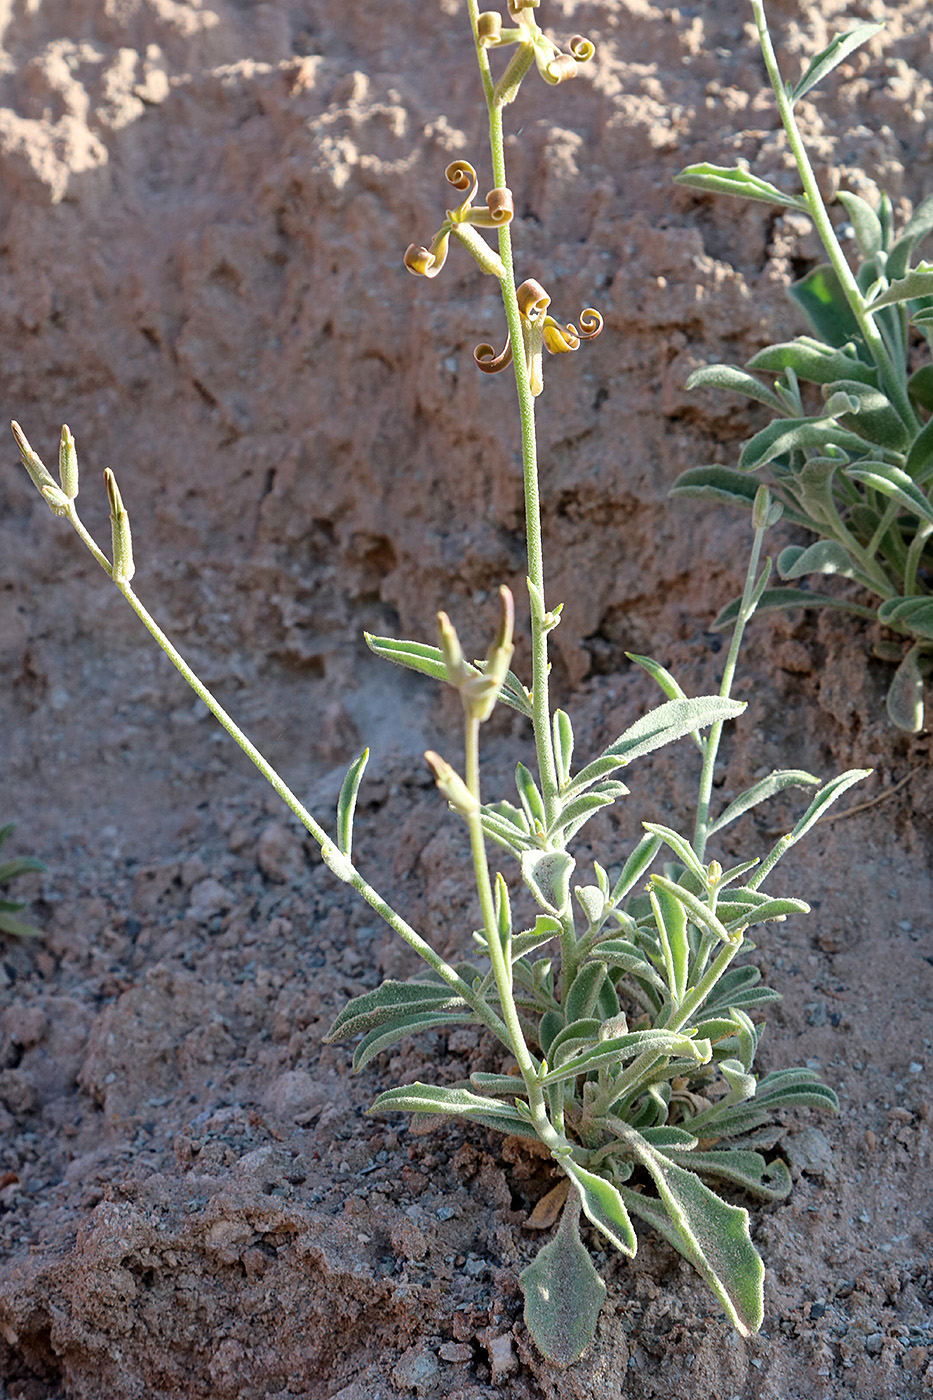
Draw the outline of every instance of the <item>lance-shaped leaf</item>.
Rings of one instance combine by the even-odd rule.
[[[881,221],[875,210],[866,200],[851,192],[840,191],[837,196],[839,202],[843,204],[852,223],[859,251],[863,258],[873,258],[884,247],[884,232]]]
[[[530,834],[526,817],[521,810],[506,802],[500,803],[484,805],[481,810],[481,819],[484,831],[494,841],[518,857],[523,850],[538,849],[537,839]]]
[[[791,546],[783,550],[778,560],[778,568],[782,578],[794,580],[812,573],[836,574],[866,582],[865,576],[854,563],[845,547],[835,540],[823,539],[808,547]]]
[[[512,942],[512,952],[513,960],[521,957],[559,935],[562,931],[562,926],[559,920],[552,915],[537,915],[534,928],[514,936]]]
[[[570,798],[563,806],[546,834],[550,840],[556,840],[559,835],[562,844],[567,844],[596,812],[612,805],[618,798],[629,794],[629,788],[622,782],[610,780],[603,780],[593,784],[590,790]]]
[[[554,712],[552,725],[555,755],[558,771],[558,780],[561,787],[569,781],[571,769],[571,763],[574,745],[574,739],[571,721],[568,715],[563,711],[559,709]]]
[[[933,263],[921,262],[903,277],[893,282],[879,295],[870,301],[868,309],[872,313],[885,306],[899,304],[915,298],[933,295]]]
[[[877,370],[859,359],[852,346],[835,348],[809,336],[801,336],[790,342],[784,342],[764,348],[748,361],[748,368],[783,374],[790,367],[799,379],[819,384],[833,383],[841,379],[859,380],[866,384],[877,386]]]
[[[829,264],[821,264],[788,288],[788,294],[801,307],[817,334],[830,345],[840,349],[849,342],[860,343],[860,330],[835,272]]]
[[[538,1138],[529,1120],[514,1107],[495,1099],[474,1094],[463,1088],[455,1089],[416,1083],[391,1089],[380,1094],[369,1109],[369,1113],[400,1111],[431,1115],[440,1114],[465,1118],[508,1135]]]
[[[325,1043],[332,1043],[370,1032],[374,1028],[386,1025],[404,1015],[412,1016],[463,1010],[468,1004],[441,982],[403,982],[388,980],[373,990],[351,1000],[338,1015],[324,1038]]]
[[[933,509],[926,497],[906,472],[895,466],[880,462],[860,462],[844,468],[845,475],[851,479],[858,480],[894,500],[920,518],[933,523]]]
[[[685,389],[690,390],[697,387],[708,387],[740,393],[770,408],[779,414],[783,414],[786,406],[776,393],[751,374],[734,366],[718,364],[702,367],[692,372],[686,380]]]
[[[887,694],[886,704],[889,717],[898,728],[910,733],[916,733],[923,727],[924,715],[924,685],[919,663],[921,647],[916,645],[907,652],[897,668]]]
[[[573,857],[564,851],[527,850],[521,854],[521,867],[523,879],[545,912],[559,919],[566,910],[570,897],[570,879],[576,863]]]
[[[788,847],[801,839],[829,808],[834,803],[853,785],[871,775],[873,769],[848,770],[827,783],[814,798],[807,810],[794,827],[789,836],[782,838]],[[761,882],[762,874],[758,873],[749,884],[753,887]]]
[[[880,23],[864,23],[856,26],[851,30],[836,36],[827,48],[814,57],[801,79],[789,94],[791,105],[795,103],[824,79],[836,66],[842,62],[855,50],[883,29],[884,25]]]
[[[610,896],[610,902],[615,905],[625,898],[638,882],[653,862],[662,844],[661,838],[650,832],[640,840],[626,862]]]
[[[675,1146],[670,1148],[660,1147],[662,1151],[679,1165],[702,1176],[730,1183],[764,1201],[775,1202],[786,1198],[792,1187],[790,1174],[785,1163],[779,1158],[769,1164],[759,1153],[743,1149],[702,1151],[685,1150]]]
[[[599,958],[612,967],[620,967],[624,971],[644,980],[659,992],[665,992],[664,982],[647,958],[642,949],[630,941],[622,939],[608,939],[597,944]]]
[[[604,962],[595,960],[584,963],[566,994],[562,1005],[568,1022],[583,1020],[594,1015],[601,986],[605,977],[607,968]]]
[[[933,195],[929,195],[920,204],[895,242],[888,257],[886,271],[890,280],[896,281],[902,278],[907,271],[910,255],[915,245],[927,236],[933,229]]]
[[[765,589],[760,599],[756,611],[760,613],[790,609],[796,607],[818,608],[827,607],[845,611],[873,620],[876,615],[875,610],[844,600],[802,589],[784,588]],[[722,631],[734,623],[738,615],[742,599],[736,598],[722,610],[711,625],[710,631]]]
[[[693,873],[703,889],[707,887],[707,871],[688,841],[671,828],[652,822],[643,822],[646,831],[659,837],[679,858],[687,869]]]
[[[785,418],[774,421],[751,438],[740,454],[740,465],[743,470],[753,471],[794,450],[813,448],[825,450],[829,445],[859,454],[865,451],[865,440],[843,427],[832,416],[823,416],[805,418]]]
[[[710,835],[720,830],[760,803],[788,788],[819,784],[818,778],[802,770],[777,770],[755,784],[728,805],[716,820],[708,827]]]
[[[712,1055],[710,1042],[679,1033],[662,1030],[631,1031],[623,1035],[611,1037],[585,1049],[549,1071],[540,1082],[546,1086],[563,1082],[583,1073],[621,1063],[645,1053],[680,1058],[691,1067],[708,1062]],[[574,1048],[572,1041],[564,1040],[560,1049],[567,1053]],[[552,1054],[557,1055],[557,1049],[552,1046]]]
[[[761,972],[754,964],[737,968],[730,968],[717,983],[703,1004],[701,1013],[704,1019],[730,1012],[734,1008],[745,1008],[763,1005],[780,999],[780,994],[773,989],[760,983]]]
[[[560,1163],[562,1170],[570,1177],[580,1194],[583,1212],[592,1223],[618,1250],[633,1258],[637,1250],[637,1238],[629,1216],[618,1190],[613,1184],[601,1176],[582,1167],[569,1158],[563,1158]]]
[[[521,1272],[520,1281],[524,1297],[524,1320],[538,1348],[546,1358],[558,1366],[567,1367],[579,1359],[593,1338],[599,1313],[606,1295],[606,1289],[579,1234],[580,1193],[572,1189],[567,1199],[556,1235],[539,1252],[532,1264]]]
[[[782,921],[792,914],[800,913],[805,914],[810,912],[810,906],[804,901],[788,897],[771,899],[767,898],[760,902],[753,903],[739,898],[745,891],[735,891],[735,898],[720,900],[717,904],[717,912],[721,920],[728,926],[740,923],[746,927],[772,921]]]
[[[366,748],[349,769],[342,785],[338,800],[337,811],[337,824],[338,846],[343,855],[350,859],[352,852],[352,840],[353,824],[359,788],[369,757],[369,749]]]
[[[396,664],[424,675],[446,682],[447,674],[443,653],[439,647],[417,642],[376,636],[364,632],[366,643],[375,654]],[[508,670],[499,698],[504,702],[528,717],[533,715],[532,708],[521,682],[512,672]],[[471,675],[482,676],[481,667],[464,661],[465,670]]]
[[[651,885],[655,888],[663,891],[683,904],[691,921],[699,927],[707,930],[723,942],[730,943],[734,940],[714,911],[698,897],[682,886],[664,876],[656,874],[651,877]]]
[[[699,1272],[719,1300],[736,1329],[744,1337],[758,1331],[762,1323],[764,1266],[750,1239],[748,1211],[723,1202],[694,1173],[678,1166],[639,1135],[631,1129],[625,1140],[636,1159],[649,1171],[660,1197],[658,1202],[624,1187],[620,1190],[627,1207],[654,1226]]]
[[[465,1004],[462,1012],[433,1012],[402,1015],[370,1031],[356,1048],[353,1058],[353,1071],[359,1072],[384,1050],[404,1039],[429,1030],[450,1028],[473,1022],[477,1019]]]
[[[808,213],[809,207],[805,197],[786,194],[775,186],[739,166],[722,167],[704,161],[687,167],[674,176],[674,182],[686,187],[799,209]]]
[[[664,960],[665,971],[671,995],[675,1004],[680,1004],[686,992],[690,950],[687,932],[687,913],[683,902],[660,887],[654,887],[649,893]]]
[[[716,464],[689,469],[679,475],[669,495],[711,500],[737,506],[751,508],[758,488],[758,482],[747,474]]]
[[[567,795],[580,791],[615,768],[621,767],[654,750],[714,723],[737,717],[746,707],[744,703],[712,696],[669,701],[650,711],[629,728],[605,750],[601,756],[576,775]]]

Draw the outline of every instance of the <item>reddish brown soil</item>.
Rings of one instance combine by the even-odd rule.
[[[930,1158],[933,980],[930,738],[898,735],[882,716],[887,672],[862,624],[801,616],[753,624],[739,691],[750,707],[723,750],[722,795],[776,766],[876,771],[842,806],[882,798],[866,811],[821,826],[787,863],[779,888],[810,900],[814,911],[761,937],[762,966],[785,998],[770,1017],[761,1066],[817,1065],[843,1103],[837,1120],[788,1114],[782,1134],[796,1189],[784,1205],[753,1210],[753,1233],[768,1266],[765,1331],[741,1342],[687,1264],[646,1231],[636,1262],[596,1256],[610,1293],[590,1354],[563,1374],[541,1362],[523,1326],[517,1276],[540,1242],[522,1224],[553,1178],[542,1162],[480,1131],[454,1126],[428,1137],[363,1113],[380,1087],[420,1077],[446,1083],[500,1062],[477,1033],[424,1037],[351,1079],[348,1047],[322,1047],[321,1036],[348,996],[416,968],[407,950],[333,879],[243,758],[213,725],[67,528],[49,516],[9,447],[0,486],[0,822],[18,820],[14,853],[41,856],[49,873],[23,883],[41,939],[0,944],[0,1396],[5,1400],[386,1400],[514,1396],[518,1400],[810,1400],[920,1398],[933,1378]],[[372,661],[360,643],[362,629],[429,638],[442,605],[481,648],[497,584],[523,579],[521,499],[510,385],[473,372],[472,346],[504,337],[495,287],[455,251],[437,282],[414,283],[399,256],[440,222],[447,161],[464,156],[488,176],[481,107],[460,4],[199,0],[8,0],[0,5],[0,329],[3,413],[17,418],[48,461],[68,420],[84,463],[84,518],[106,539],[102,467],[116,469],[135,524],[139,593],[302,797],[328,822],[343,771],[364,742],[373,747],[356,838],[361,868],[445,952],[466,949],[473,924],[463,830],[444,811],[419,755],[429,745],[457,756],[456,706],[432,687]],[[554,92],[530,78],[511,114],[510,166],[521,274],[540,277],[564,320],[596,303],[607,331],[577,356],[550,362],[539,424],[551,600],[567,603],[555,641],[554,696],[575,713],[579,753],[593,754],[655,699],[623,652],[652,652],[696,694],[715,689],[721,657],[706,629],[743,572],[748,521],[665,497],[680,469],[734,456],[758,418],[727,400],[682,390],[690,369],[711,358],[741,362],[767,340],[799,330],[783,287],[816,259],[815,241],[794,215],[689,196],[669,179],[687,161],[746,158],[770,178],[792,179],[741,0],[655,7],[643,0],[547,0],[542,19],[558,34],[589,33],[600,47],[590,74]],[[932,13],[924,0],[774,0],[772,25],[791,72],[856,18],[884,17],[888,28],[801,110],[825,186],[889,192],[902,214],[933,187]],[[592,836],[603,863],[623,858],[646,818],[688,824],[697,766],[686,745],[631,770],[632,795]],[[497,716],[486,735],[487,793],[503,793],[530,740],[522,724]],[[728,855],[757,855],[800,807],[788,799],[735,829]]]

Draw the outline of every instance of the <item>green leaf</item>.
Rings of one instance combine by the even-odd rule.
[[[555,1039],[550,1052],[552,1056],[557,1056],[559,1051],[566,1051],[564,1062],[556,1065],[540,1081],[545,1087],[575,1078],[580,1074],[618,1064],[648,1052],[656,1055],[681,1057],[692,1066],[707,1062],[711,1057],[711,1047],[708,1041],[661,1029],[628,1032],[622,1035],[608,1038],[577,1051],[577,1038],[566,1034]],[[600,1023],[594,1020],[595,1029],[589,1038],[590,1042],[598,1036]],[[586,1038],[581,1034],[578,1045],[585,1046]]]
[[[613,888],[610,898],[610,903],[615,905],[622,901],[650,867],[662,845],[662,839],[650,833],[641,838],[626,862]]]
[[[32,938],[41,936],[41,930],[35,926],[31,924],[13,917],[9,913],[0,911],[0,932],[10,936],[22,938]]]
[[[933,263],[923,261],[908,271],[904,277],[892,282],[886,290],[869,302],[868,309],[872,314],[877,310],[885,306],[899,304],[915,298],[933,295]]]
[[[737,717],[746,707],[744,703],[712,696],[693,699],[669,701],[650,711],[628,729],[604,751],[603,755],[576,775],[570,791],[582,790],[606,772],[605,764],[615,759],[614,767],[620,767],[658,748],[714,723]]]
[[[337,817],[338,848],[349,860],[352,852],[352,830],[359,788],[369,756],[368,746],[350,767],[342,785],[338,800]]]
[[[880,462],[860,462],[843,468],[845,476],[865,484],[894,500],[920,518],[933,523],[933,509],[926,497],[907,472],[895,466]]]
[[[711,835],[720,830],[763,801],[790,787],[799,787],[809,785],[818,785],[820,779],[802,770],[776,770],[752,786],[727,806],[716,820],[710,825],[708,834]]]
[[[403,982],[388,980],[375,989],[353,999],[340,1012],[323,1039],[326,1044],[348,1039],[393,1022],[403,1015],[434,1014],[464,1009],[468,1004],[441,982]]]
[[[534,929],[514,936],[512,942],[512,956],[516,959],[523,956],[546,943],[562,932],[562,926],[559,920],[552,916],[540,914],[536,917]]]
[[[44,872],[47,868],[42,862],[32,858],[17,858],[0,864],[0,887],[23,874]]]
[[[704,928],[725,943],[733,943],[733,939],[714,911],[688,890],[663,876],[656,874],[651,877],[650,886],[656,890],[662,890],[681,902],[685,907],[688,917],[699,927]]]
[[[660,942],[662,948],[668,982],[673,1000],[677,1005],[682,1001],[686,991],[690,952],[687,930],[687,915],[683,902],[660,887],[652,888],[650,895]]]
[[[899,280],[907,273],[910,256],[914,247],[933,230],[933,195],[929,195],[920,204],[895,242],[888,257],[886,271],[889,278],[893,281]]]
[[[795,450],[816,449],[824,451],[829,447],[841,448],[846,451],[864,453],[866,445],[864,440],[838,423],[835,417],[823,415],[818,417],[778,419],[767,425],[747,442],[740,456],[740,465],[743,470],[753,471]]]
[[[933,411],[933,364],[927,364],[922,366],[910,376],[907,387],[911,398],[928,412]],[[933,318],[933,307],[927,308]],[[912,318],[916,323],[917,317]]]
[[[883,232],[881,222],[877,214],[870,204],[859,196],[850,192],[840,191],[836,197],[844,206],[852,223],[859,251],[863,258],[871,258],[883,249]]]
[[[626,652],[627,658],[646,672],[659,686],[667,697],[672,700],[684,699],[688,698],[676,680],[669,671],[651,658],[632,653]],[[756,490],[755,484],[751,483]]]
[[[807,810],[794,827],[790,835],[791,842],[796,843],[845,792],[856,783],[870,776],[873,770],[867,768],[849,770],[838,776],[825,785],[814,798]]]
[[[858,380],[871,385],[877,384],[877,371],[859,359],[852,344],[841,349],[832,347],[809,336],[801,336],[790,342],[780,343],[763,349],[748,361],[748,368],[783,373],[790,367],[800,379],[819,384],[832,383],[840,379]]]
[[[666,990],[663,981],[642,950],[634,944],[625,939],[608,939],[597,944],[598,956],[611,966],[622,968],[625,972],[644,980],[661,993]]]
[[[824,395],[832,388],[832,392],[827,399],[826,411],[835,415],[842,427],[875,445],[893,451],[906,451],[911,441],[905,424],[881,390],[856,380],[839,380],[833,386],[824,386]],[[847,401],[837,408],[841,401],[840,396],[844,396]]]
[[[603,780],[591,788],[589,792],[581,793],[567,801],[562,807],[547,833],[548,839],[553,840],[560,834],[562,844],[567,844],[595,812],[612,805],[619,797],[628,795],[629,789],[624,783]]]
[[[689,469],[681,474],[669,492],[669,496],[702,499],[748,508],[752,507],[759,483],[755,479],[739,471],[719,465],[710,465]]]
[[[686,167],[673,177],[675,183],[690,188],[799,209],[809,214],[809,207],[805,197],[786,194],[775,186],[739,166],[724,167],[704,162]]]
[[[599,992],[606,973],[606,964],[598,961],[585,962],[576,976],[564,999],[563,1008],[568,1022],[578,1021],[592,1016],[596,1008]]]
[[[914,646],[905,654],[896,671],[888,691],[886,704],[889,717],[898,728],[910,733],[917,733],[923,728],[924,714],[924,694],[923,679],[919,664],[920,646]]]
[[[481,819],[484,831],[491,839],[518,857],[523,850],[538,849],[537,839],[530,835],[524,813],[519,809],[506,802],[484,805],[481,812]]]
[[[784,412],[784,404],[777,394],[754,376],[737,367],[722,364],[700,367],[689,375],[684,386],[687,391],[697,387],[707,387],[736,392],[763,404],[780,414]]]
[[[850,341],[859,342],[861,338],[859,328],[835,272],[829,264],[821,264],[804,277],[790,286],[788,293],[804,312],[819,337],[834,347],[840,348]]]
[[[562,1170],[568,1175],[580,1194],[583,1211],[592,1224],[620,1251],[630,1257],[634,1257],[637,1250],[637,1238],[626,1208],[616,1187],[603,1177],[584,1168],[569,1158],[563,1158],[560,1163]]]
[[[400,1111],[433,1115],[440,1114],[462,1117],[508,1135],[514,1135],[536,1139],[537,1135],[529,1121],[516,1108],[492,1098],[476,1095],[463,1088],[454,1089],[416,1083],[384,1091],[378,1096],[369,1110],[370,1114]]]
[[[522,807],[525,813],[530,829],[535,830],[538,826],[542,831],[546,824],[545,808],[543,799],[530,771],[525,765],[519,762],[516,768],[516,784]]]
[[[530,850],[522,852],[521,859],[522,878],[545,912],[559,919],[565,913],[570,897],[570,880],[576,861],[565,851]]]
[[[803,76],[789,95],[792,106],[818,84],[838,65],[842,62],[855,50],[884,28],[883,23],[862,23],[850,30],[836,36],[828,46],[812,60]]]
[[[555,755],[558,771],[558,778],[559,786],[563,787],[570,780],[571,764],[574,745],[574,737],[570,717],[563,711],[559,709],[554,711],[553,722],[553,734]]]
[[[835,540],[824,539],[806,548],[792,546],[782,551],[778,563],[779,572],[786,579],[792,580],[814,573],[836,574],[852,578],[863,578],[862,574],[856,567],[846,549]]]
[[[694,1265],[719,1300],[742,1337],[758,1331],[763,1319],[763,1294],[764,1266],[749,1236],[749,1218],[747,1210],[727,1204],[706,1187],[694,1173],[676,1165],[631,1129],[626,1135],[626,1144],[652,1176],[661,1201],[655,1202],[627,1188],[620,1188],[627,1207],[647,1220]]]
[[[874,619],[876,615],[875,610],[844,600],[802,589],[774,588],[765,590],[756,609],[760,613],[797,607],[817,608],[828,607],[850,612],[862,617]],[[737,617],[742,600],[738,597],[725,607],[710,626],[713,632],[724,630],[733,624]]]
[[[356,1048],[353,1058],[353,1072],[359,1072],[384,1050],[404,1039],[429,1030],[458,1026],[476,1021],[476,1017],[464,1002],[462,1012],[436,1012],[402,1015],[395,1019],[376,1027],[367,1034]]]
[[[933,476],[933,419],[931,419],[916,436],[907,457],[905,464],[905,471],[917,485],[922,485]]]
[[[579,1234],[580,1193],[573,1189],[567,1199],[556,1234],[539,1252],[534,1261],[521,1272],[520,1281],[525,1300],[524,1321],[540,1352],[556,1366],[567,1367],[579,1359],[593,1338],[599,1313],[606,1295],[606,1289]]]
[[[364,632],[365,642],[375,654],[396,664],[432,678],[446,682],[447,678],[443,654],[439,647],[417,642],[379,637]],[[500,693],[501,700],[529,718],[533,717],[533,709],[520,680],[509,670]],[[478,676],[482,674],[481,667],[464,661],[464,666],[469,673]]]
[[[919,595],[886,600],[878,609],[878,616],[880,620],[890,626],[909,631],[912,635],[925,639],[933,639],[933,597]]]
[[[679,858],[685,867],[695,875],[702,888],[707,887],[707,871],[687,839],[681,836],[671,828],[652,822],[644,822],[643,826],[646,831],[660,838]]]
[[[662,1150],[680,1165],[703,1176],[708,1176],[737,1186],[761,1200],[773,1202],[785,1199],[790,1192],[792,1183],[786,1164],[780,1159],[769,1163],[757,1152],[741,1149],[731,1149],[696,1152],[675,1148]]]

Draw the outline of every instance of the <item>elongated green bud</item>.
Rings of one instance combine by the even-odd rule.
[[[39,492],[44,493],[46,487],[51,487],[58,491],[57,484],[29,443],[25,435],[17,422],[13,420],[11,427],[22,461],[34,484]]]
[[[506,677],[514,649],[512,638],[514,627],[514,601],[510,590],[504,586],[499,589],[500,603],[500,621],[496,636],[480,675],[470,675],[461,687],[461,694],[467,715],[481,723],[486,721],[491,715]]]
[[[441,611],[437,616],[440,646],[444,659],[447,681],[459,690],[471,674],[466,665],[457,633],[446,612]]]
[[[434,751],[426,751],[425,758],[434,775],[437,787],[455,810],[467,817],[479,812],[480,805],[463,780],[450,765]]]
[[[79,477],[77,456],[74,438],[67,424],[62,426],[59,453],[59,475],[62,489],[69,500],[74,500],[79,494]]]
[[[111,513],[113,560],[113,580],[119,583],[129,583],[135,574],[129,518],[127,513],[114,475],[109,468],[104,472]]]

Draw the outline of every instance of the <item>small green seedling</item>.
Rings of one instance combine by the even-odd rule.
[[[29,938],[39,936],[41,931],[33,925],[14,916],[26,907],[27,902],[0,898],[0,934],[21,938]],[[43,872],[47,869],[44,864],[34,858],[16,858],[11,860],[0,862],[0,889],[21,875],[32,872]],[[15,823],[9,823],[0,828],[0,849],[15,829]]]
[[[787,547],[778,557],[778,572],[791,586],[767,589],[759,608],[832,607],[880,622],[891,638],[876,645],[877,654],[899,662],[887,695],[890,720],[909,733],[922,729],[924,678],[933,666],[933,366],[933,262],[914,261],[916,249],[933,229],[933,195],[924,200],[903,228],[896,231],[891,200],[883,193],[876,208],[851,191],[839,194],[859,254],[854,269],[849,265],[823,199],[795,119],[794,106],[854,51],[884,27],[866,22],[835,38],[810,64],[796,86],[782,80],[760,0],[752,1],[762,51],[784,129],[804,187],[800,194],[788,194],[743,168],[697,164],[677,175],[678,183],[701,191],[732,195],[800,211],[811,218],[829,258],[789,289],[814,332],[761,350],[743,368],[714,364],[694,372],[686,384],[732,390],[765,405],[776,417],[743,447],[737,469],[718,465],[692,468],[680,476],[673,494],[705,497],[750,507],[757,489],[752,472],[764,473],[788,519],[819,536],[813,545]],[[855,597],[820,594],[793,585],[812,574],[838,574],[881,601],[869,608]],[[730,605],[713,626],[726,627],[735,619],[737,603]]]
[[[631,657],[659,686],[664,699],[601,751],[577,763],[571,718],[549,698],[548,640],[562,613],[546,601],[534,411],[543,388],[543,352],[566,356],[601,331],[601,317],[587,307],[574,325],[552,317],[548,292],[534,279],[516,280],[511,237],[513,200],[506,181],[502,114],[533,67],[551,86],[571,78],[594,50],[578,35],[562,50],[538,27],[535,0],[509,0],[507,18],[466,3],[489,119],[493,188],[476,206],[477,172],[460,159],[445,174],[460,197],[427,246],[411,245],[403,260],[412,274],[434,278],[455,243],[501,288],[507,336],[503,350],[481,344],[474,355],[481,372],[513,370],[519,414],[525,500],[531,672],[527,683],[511,670],[515,616],[512,594],[503,587],[494,635],[482,660],[466,659],[452,621],[441,611],[436,641],[367,638],[376,655],[455,687],[461,698],[465,754],[461,772],[437,752],[425,755],[441,795],[469,835],[480,927],[462,930],[462,958],[451,964],[366,881],[352,860],[354,816],[368,750],[350,766],[339,797],[333,836],[308,812],[188,666],[136,596],[129,519],[112,473],[106,473],[112,523],[112,564],[88,534],[77,515],[78,473],[73,437],[63,428],[57,483],[15,427],[24,464],[53,511],[70,523],[177,668],[320,845],[322,858],[422,957],[426,970],[408,982],[390,980],[350,1002],[330,1028],[328,1041],[355,1040],[354,1068],[361,1071],[386,1049],[423,1031],[474,1024],[502,1045],[502,1073],[477,1073],[460,1085],[405,1084],[378,1095],[372,1112],[451,1116],[546,1146],[563,1179],[564,1201],[558,1230],[521,1275],[527,1325],[541,1353],[560,1366],[574,1362],[591,1342],[606,1289],[579,1231],[632,1257],[638,1245],[633,1216],[657,1231],[697,1269],[740,1334],[755,1332],[762,1323],[764,1266],[750,1238],[748,1209],[719,1195],[718,1189],[764,1201],[779,1201],[791,1189],[788,1168],[773,1152],[772,1117],[783,1108],[837,1109],[835,1094],[808,1068],[776,1069],[759,1079],[754,1069],[763,1009],[777,998],[751,961],[749,932],[808,911],[804,900],[764,889],[778,862],[865,770],[852,770],[826,783],[801,770],[775,770],[724,806],[713,805],[713,775],[724,725],[746,709],[732,694],[742,635],[766,591],[771,563],[760,564],[764,536],[782,512],[766,485],[753,492],[751,556],[718,694],[690,698],[670,672],[649,657]],[[581,869],[572,849],[587,821],[630,794],[620,775],[649,753],[684,739],[696,750],[700,773],[692,833],[644,822],[629,847]],[[791,787],[815,789],[801,818],[766,854],[726,867],[707,852],[710,842],[760,803]],[[534,745],[516,764],[514,793],[488,802],[480,790],[480,733],[498,702],[526,717]],[[532,923],[512,919],[517,890],[537,906]],[[490,849],[502,858],[507,875],[490,867]],[[497,79],[498,50],[512,50]]]

